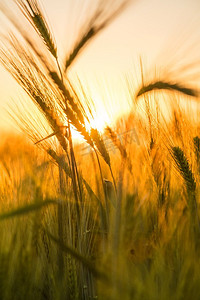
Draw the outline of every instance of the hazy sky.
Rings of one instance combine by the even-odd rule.
[[[200,0],[135,0],[112,24],[98,35],[77,60],[73,67],[73,71],[78,73],[80,77],[86,80],[101,113],[103,112],[103,106],[99,104],[102,95],[98,90],[98,83],[101,81],[104,85],[108,84],[111,92],[109,107],[111,106],[113,116],[118,115],[121,111],[129,109],[126,102],[122,108],[119,98],[114,104],[112,97],[120,96],[118,81],[126,74],[133,73],[141,56],[145,66],[166,64],[167,65],[174,56],[181,60],[184,57],[192,57],[193,53],[191,47],[195,47],[200,50]],[[81,2],[81,0],[42,0],[43,6],[54,33],[61,56],[69,48],[80,23],[80,12],[77,5],[77,11],[75,3]],[[12,98],[16,99],[16,104],[21,94],[21,91],[11,78],[9,74],[0,67],[0,127],[7,127],[7,116],[4,109],[8,106]],[[82,0],[83,3],[91,2],[95,0]],[[137,75],[132,80],[136,80],[141,76]],[[12,0],[6,0],[6,3],[12,3]],[[182,48],[185,49],[182,55],[180,49]],[[5,2],[5,0],[0,0],[0,2]]]

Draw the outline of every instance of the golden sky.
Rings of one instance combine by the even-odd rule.
[[[109,118],[115,118],[130,109],[130,104],[124,100],[126,98],[121,85],[124,77],[128,74],[133,77],[133,82],[135,86],[140,82],[139,65],[139,59],[142,58],[144,69],[152,71],[155,66],[166,65],[173,65],[174,61],[197,59],[195,56],[200,48],[200,0],[135,0],[113,23],[98,35],[95,39],[82,53],[74,64],[72,71],[77,73],[84,82],[86,82],[97,108],[98,113],[97,118],[100,123],[105,121],[109,122]],[[42,3],[49,21],[50,26],[53,30],[60,54],[64,55],[71,44],[80,24],[80,13],[83,6],[78,4],[82,3],[86,4],[90,3],[94,0],[43,0]],[[5,110],[10,104],[12,99],[17,102],[23,94],[21,90],[14,81],[9,74],[0,67],[0,126],[2,129],[10,126],[9,118]],[[110,111],[111,116],[103,111],[105,107]],[[12,3],[12,0],[7,0],[8,5]],[[194,54],[192,48],[195,44],[195,49]],[[6,0],[0,0],[2,3]]]

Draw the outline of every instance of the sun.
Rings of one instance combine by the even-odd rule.
[[[91,130],[92,129],[97,129],[100,134],[103,134],[106,127],[107,126],[111,124],[111,121],[108,116],[105,112],[105,111],[100,112],[98,114],[94,114],[93,117],[88,120],[85,120],[85,127],[88,132],[89,134]],[[74,141],[79,143],[84,141],[84,139],[82,135],[74,129],[72,127],[72,136]]]
[[[102,113],[102,114],[94,116],[95,117],[90,120],[90,121],[86,123],[86,128],[89,132],[93,127],[93,129],[97,129],[100,133],[103,133],[105,128],[109,123],[110,125],[110,121],[108,117],[105,112],[104,110]]]

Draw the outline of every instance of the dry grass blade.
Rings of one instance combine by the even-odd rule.
[[[35,143],[36,146],[39,142],[40,143],[45,140],[49,138],[54,136],[60,132],[54,132],[52,133],[46,137],[41,139],[36,142]],[[65,126],[64,127],[65,129]]]
[[[53,36],[51,33],[47,23],[44,17],[44,15],[39,5],[37,0],[15,0],[16,3],[24,15],[27,19],[32,25],[42,38],[47,47],[53,56],[57,59],[57,48],[55,44]]]
[[[136,95],[136,98],[154,90],[168,90],[178,92],[188,96],[197,97],[198,97],[198,91],[194,89],[186,87],[178,83],[173,83],[162,81],[157,81],[147,85],[143,85],[139,90]]]

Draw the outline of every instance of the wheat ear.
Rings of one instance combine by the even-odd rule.
[[[57,59],[57,48],[52,34],[50,30],[46,20],[37,0],[15,0],[16,3],[24,15],[34,28],[39,34],[42,38],[44,42],[48,49],[55,58]]]
[[[197,97],[198,95],[198,91],[194,90],[196,89],[189,88],[179,83],[172,83],[164,81],[157,81],[147,85],[143,85],[139,90],[136,95],[136,99],[140,96],[144,95],[145,94],[154,90],[168,90],[178,92],[183,94],[187,96]]]

